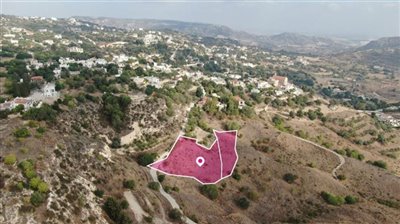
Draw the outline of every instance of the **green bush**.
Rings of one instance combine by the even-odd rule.
[[[139,165],[144,166],[146,166],[154,162],[157,156],[157,154],[155,153],[143,153],[138,156],[137,160],[139,164]]]
[[[55,121],[57,115],[57,111],[53,109],[50,105],[46,104],[43,104],[41,107],[37,108],[32,108],[27,111],[23,114],[23,118],[26,119],[42,121],[48,121],[52,122]]]
[[[225,129],[228,130],[238,130],[240,129],[240,125],[237,123],[233,121],[231,122],[229,122],[225,124]]]
[[[102,198],[104,194],[104,191],[100,189],[96,189],[93,193],[98,197]]]
[[[377,160],[379,161],[373,161],[371,164],[378,167],[385,169],[387,169],[387,163],[381,160]]]
[[[123,180],[123,187],[129,189],[134,189],[135,187],[135,181],[131,179],[129,180]]]
[[[216,185],[202,185],[200,188],[200,192],[207,197],[212,200],[213,200],[217,199],[218,195],[218,189]]]
[[[108,197],[105,202],[103,206],[103,208],[106,213],[110,218],[112,220],[117,224],[128,224],[132,223],[132,220],[127,216],[123,210],[125,206],[123,203],[120,203],[115,199],[111,197]]]
[[[399,201],[395,201],[382,199],[378,199],[377,202],[381,204],[392,208],[399,209],[400,209],[400,203]]]
[[[324,200],[329,204],[337,206],[341,205],[345,203],[345,199],[344,198],[340,196],[336,196],[327,192],[323,191],[322,193],[321,191],[321,195]]]
[[[41,181],[38,185],[37,189],[38,189],[39,192],[43,193],[47,193],[49,189],[48,184],[43,181]]]
[[[20,128],[16,130],[15,129],[14,135],[15,137],[20,138],[25,138],[31,136],[31,134],[27,128],[23,127],[24,128]]]
[[[37,177],[33,177],[35,178],[30,179],[29,184],[30,188],[34,189],[32,190],[37,190],[38,188],[39,183],[40,185],[41,179]]]
[[[232,175],[233,178],[238,181],[241,179],[241,176],[237,170],[238,169],[235,169]]]
[[[356,204],[354,203],[358,202],[358,198],[350,195],[349,195],[345,197],[345,200],[346,204]]]
[[[178,209],[174,208],[175,209],[170,210],[168,214],[169,218],[173,220],[174,221],[181,221],[182,215],[180,211]]]
[[[160,184],[157,182],[150,182],[148,185],[149,188],[156,191],[159,191],[160,187]]]
[[[235,200],[235,204],[242,209],[246,209],[250,206],[250,202],[247,198],[243,197],[241,197]]]
[[[291,184],[295,182],[295,180],[299,177],[296,175],[291,173],[287,173],[283,175],[283,179],[288,183]]]
[[[36,130],[37,132],[41,134],[45,133],[46,129],[42,127],[38,127]]]
[[[345,180],[346,178],[347,177],[343,174],[341,174],[336,177],[340,180]]]
[[[161,183],[165,180],[165,175],[161,174],[157,176],[158,181]]]
[[[35,191],[31,196],[30,200],[31,204],[35,206],[39,206],[41,204],[45,201],[45,195],[42,194],[42,193]]]
[[[16,155],[14,154],[9,154],[7,155],[6,155],[4,159],[4,163],[7,165],[14,165],[16,162]]]

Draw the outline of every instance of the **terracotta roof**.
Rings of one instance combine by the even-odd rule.
[[[271,78],[279,81],[283,81],[288,77],[281,76],[274,76]]]
[[[14,101],[15,104],[26,104],[28,101],[28,99],[22,98],[15,98]]]
[[[43,81],[43,77],[41,76],[32,76],[31,79],[33,81]]]

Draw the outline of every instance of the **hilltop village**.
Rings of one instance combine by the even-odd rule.
[[[3,15],[1,19],[0,108],[0,223],[273,223],[326,223],[339,216],[343,222],[395,223],[399,220],[400,190],[394,187],[399,185],[400,131],[399,106],[397,100],[397,73],[389,68],[349,62],[338,58],[270,50],[251,45],[244,45],[233,39],[190,35],[170,30],[124,29],[101,25],[74,18],[17,17]],[[230,176],[214,184],[203,185],[193,179],[168,176],[147,167],[164,156],[179,135],[194,138],[207,149],[216,141],[213,130],[237,130],[234,147],[238,158],[235,170],[229,170]],[[380,79],[384,80],[386,92],[376,88],[371,82]]]

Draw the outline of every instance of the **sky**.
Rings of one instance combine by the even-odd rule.
[[[237,0],[231,1],[213,0],[103,0],[1,0],[1,10],[2,14],[25,16],[63,17],[80,16],[127,18],[140,19],[164,19],[225,25],[234,29],[256,34],[270,35],[285,32],[294,32],[309,35],[329,37],[340,37],[352,39],[374,39],[387,36],[400,36],[400,0],[394,1],[380,0],[382,1],[358,0],[338,0],[334,1],[324,0],[286,0],[282,1],[260,0]]]

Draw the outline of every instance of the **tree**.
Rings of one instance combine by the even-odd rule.
[[[157,154],[155,153],[144,153],[139,155],[137,160],[139,164],[139,165],[144,166],[146,166],[154,162],[156,157],[157,157]]]
[[[108,197],[105,202],[103,206],[103,208],[108,216],[109,216],[111,220],[118,224],[128,224],[132,223],[132,220],[123,212],[124,206],[123,202],[120,203],[115,199],[111,197]]]
[[[157,89],[155,87],[151,85],[147,85],[145,90],[145,94],[149,96],[153,94],[153,92]]]
[[[202,98],[204,95],[203,89],[200,87],[198,87],[196,91],[196,96],[200,98]]]
[[[121,138],[115,137],[112,139],[111,148],[120,148],[121,146]]]

